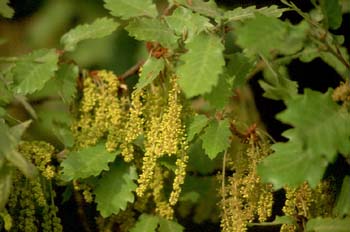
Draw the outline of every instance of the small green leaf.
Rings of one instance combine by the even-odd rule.
[[[6,18],[12,18],[14,14],[14,10],[9,6],[8,7],[9,1],[10,0],[0,0],[0,15],[1,15]]]
[[[12,71],[14,76],[15,83],[17,84],[14,89],[17,93],[22,94],[29,94],[39,90],[43,88],[45,84],[50,78],[54,76],[54,73],[57,69],[58,55],[54,49],[40,49],[42,50],[37,50],[29,54],[22,57],[16,64]]]
[[[206,152],[210,159],[214,159],[218,154],[219,153],[227,149],[230,145],[230,140],[231,132],[229,126],[230,126],[228,120],[224,120],[218,121],[214,120],[209,123],[209,124],[201,138],[203,142],[202,146]]]
[[[250,73],[254,66],[253,62],[252,62],[245,56],[241,53],[235,53],[229,57],[229,61],[227,65],[227,67],[226,74],[229,75],[231,79],[233,79],[232,84],[234,88],[240,87],[241,86],[245,83],[247,75]]]
[[[223,109],[229,102],[231,96],[233,95],[232,86],[228,81],[226,76],[222,74],[222,75],[219,76],[219,80],[216,86],[214,86],[210,93],[204,95],[204,98],[209,101],[210,105],[217,109]]]
[[[77,66],[72,64],[62,64],[59,68],[57,72],[55,77],[53,79],[58,89],[58,93],[62,99],[65,103],[71,103],[74,98],[76,94],[77,89],[76,86],[76,82],[78,75],[79,70]]]
[[[67,158],[61,163],[62,170],[62,174],[61,178],[66,181],[69,181],[74,179],[85,178],[92,176],[96,176],[100,174],[104,170],[109,170],[108,164],[113,161],[118,153],[109,153],[106,149],[104,144],[100,143],[93,147],[88,147],[78,151],[74,151],[67,154]]]
[[[130,36],[134,37],[138,40],[146,41],[159,42],[162,46],[172,48],[176,46],[178,37],[174,34],[173,30],[170,29],[167,24],[162,21],[158,19],[152,19],[146,18],[144,19],[136,19],[130,22],[125,29],[129,32]]]
[[[322,11],[325,17],[325,21],[326,27],[328,27],[332,29],[337,29],[341,26],[342,20],[342,11],[341,6],[339,0],[331,0],[333,1],[325,0],[320,0],[320,3]]]
[[[133,17],[146,16],[150,17],[155,18],[158,14],[156,7],[152,2],[152,0],[141,0],[143,1],[135,0],[104,0],[105,4],[104,5],[105,8],[109,10],[111,15],[118,17],[122,17],[121,18],[126,20]]]
[[[78,43],[81,41],[89,39],[95,39],[104,37],[108,35],[109,35],[116,30],[119,25],[120,24],[116,22],[112,19],[104,17],[105,18],[100,18],[96,19],[93,23],[89,24],[80,25],[72,29],[61,37],[61,44],[63,44],[66,51],[73,51]]]
[[[271,5],[271,6],[262,7],[257,9],[256,6],[251,6],[244,8],[240,7],[236,8],[235,9],[230,11],[226,11],[222,17],[218,18],[221,19],[229,21],[242,21],[247,19],[254,18],[256,13],[259,13],[269,17],[275,17],[277,18],[281,16],[283,12],[284,12],[289,9],[283,8],[279,8],[275,5]]]
[[[159,232],[180,232],[184,231],[184,229],[181,225],[174,221],[167,220],[162,218],[160,218],[159,221]]]
[[[156,228],[158,227],[159,218],[155,216],[143,213],[138,219],[136,223],[132,229],[131,228],[130,232],[156,232]]]
[[[145,63],[142,67],[142,71],[141,71],[139,80],[136,86],[137,89],[141,89],[152,83],[153,81],[165,67],[165,63],[163,59],[158,59],[154,57],[149,57]]]
[[[258,81],[263,90],[265,91],[263,95],[264,97],[269,98],[275,100],[288,100],[290,99],[298,93],[298,86],[297,82],[289,80],[288,71],[286,67],[282,66],[281,66],[276,73],[272,73],[271,70],[267,69],[264,70],[264,79]]]
[[[343,218],[345,219],[337,218],[313,218],[308,221],[306,225],[306,232],[348,232],[350,227],[350,218]]]
[[[185,47],[189,50],[187,53],[180,57],[180,59],[183,63],[177,68],[177,74],[179,77],[179,84],[187,97],[189,98],[206,93],[210,92],[213,87],[217,84],[220,74],[225,63],[223,55],[224,47],[219,37],[212,35],[202,33],[194,37],[194,39]]]
[[[221,13],[214,0],[202,1],[204,0],[190,0],[192,1],[184,0],[172,0],[174,4],[180,4],[190,9],[203,15],[208,16],[213,18],[217,17]]]
[[[293,187],[297,187],[307,180],[311,187],[316,187],[322,178],[328,164],[327,160],[322,157],[316,156],[312,153],[303,150],[302,146],[302,142],[297,139],[296,133],[295,129],[290,129],[283,133],[284,136],[290,139],[287,143],[277,143],[271,146],[274,153],[264,159],[258,166],[257,172],[264,182],[272,183],[275,190],[277,190],[287,185]]]
[[[199,134],[208,123],[208,119],[206,116],[202,115],[198,115],[194,116],[187,130],[187,139],[188,141],[192,141],[196,134]]]
[[[97,204],[97,210],[99,210],[102,216],[106,218],[113,214],[118,214],[120,210],[125,210],[127,206],[128,202],[133,203],[135,198],[133,193],[136,189],[137,186],[134,182],[137,178],[136,168],[127,164],[120,160],[119,160],[113,164],[110,171],[105,174],[98,182],[98,184],[94,192],[96,196],[95,200]]]
[[[343,180],[343,181],[340,193],[338,197],[337,198],[336,204],[334,209],[333,212],[336,216],[342,217],[346,216],[350,216],[350,176],[345,176]]]
[[[175,9],[175,10],[172,14],[172,15],[166,17],[165,19],[169,26],[180,36],[187,36],[184,38],[186,38],[185,42],[188,42],[192,40],[194,36],[205,30],[213,27],[213,26],[209,21],[209,19],[205,17],[193,12],[190,10],[183,7],[179,7]]]

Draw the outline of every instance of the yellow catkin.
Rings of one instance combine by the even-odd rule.
[[[143,91],[134,91],[132,94],[131,107],[129,113],[129,117],[124,130],[124,140],[121,145],[120,147],[121,149],[121,153],[125,161],[128,162],[132,161],[134,157],[134,148],[132,144],[132,143],[136,138],[142,134],[143,134],[143,129],[144,119],[142,116],[143,110],[143,106],[141,98],[143,97]]]
[[[317,185],[315,189],[312,189],[307,182],[305,182],[297,188],[285,187],[286,195],[286,199],[285,204],[282,210],[287,216],[296,217],[302,218],[304,223],[310,218],[323,217],[327,217],[331,216],[332,211],[334,203],[335,196],[329,180],[323,180]],[[296,231],[302,228],[296,228],[296,226],[290,225],[283,225],[280,232],[289,231]]]
[[[235,159],[232,163],[226,162],[233,166],[229,168],[236,173],[227,178],[227,183],[221,190],[222,199],[221,202],[221,224],[222,230],[226,232],[231,231],[247,231],[247,227],[248,223],[255,221],[263,222],[268,220],[272,213],[273,198],[272,187],[269,185],[261,183],[261,181],[256,171],[259,161],[270,153],[269,146],[262,141],[258,141],[251,139],[248,143],[246,149],[235,155]]]
[[[77,149],[84,147],[95,145],[100,140],[105,137],[107,138],[106,145],[106,149],[111,152],[115,151],[123,140],[121,133],[125,123],[125,116],[127,115],[125,107],[128,102],[126,98],[118,96],[118,89],[120,85],[117,77],[113,73],[102,70],[95,73],[93,77],[87,76],[83,82],[83,95],[80,104],[78,120],[73,123],[72,130],[75,140],[75,145]]]
[[[39,170],[40,174],[48,180],[51,180],[56,174],[56,169],[51,163],[52,159],[54,155],[55,148],[51,145],[50,144],[43,141],[22,141],[19,146],[18,148],[19,150],[25,157],[33,162]]]
[[[164,188],[164,178],[168,177],[168,173],[167,171],[163,171],[161,167],[157,166],[155,168],[153,181],[151,184],[152,193],[154,201],[156,206],[155,210],[156,214],[160,216],[169,220],[172,220],[174,211],[167,201],[166,201],[163,188]]]

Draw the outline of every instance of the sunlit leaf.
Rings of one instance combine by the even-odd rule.
[[[268,6],[260,8],[256,8],[256,6],[250,6],[245,8],[239,7],[235,8],[234,10],[228,11],[225,12],[222,17],[218,17],[221,19],[229,21],[242,21],[247,19],[254,18],[256,13],[258,13],[271,17],[277,17],[277,18],[281,16],[283,12],[284,12],[288,9],[284,8],[279,8],[275,5],[270,5],[272,6]]]
[[[194,116],[190,124],[187,128],[187,140],[190,141],[194,138],[196,134],[199,134],[208,123],[208,119],[206,116],[202,115],[197,115],[195,116]]]
[[[183,7],[179,7],[175,9],[175,10],[172,14],[172,15],[166,17],[165,19],[168,24],[178,35],[182,36],[186,36],[186,40],[184,41],[188,42],[192,40],[193,36],[198,34],[203,31],[214,26],[210,22],[209,24],[209,19],[205,17],[193,12],[190,10]]]
[[[54,49],[40,49],[42,50],[37,50],[27,55],[25,55],[19,59],[12,71],[16,85],[14,89],[17,93],[22,94],[29,94],[39,90],[43,88],[45,84],[50,78],[54,76],[54,73],[57,69],[58,55]]]
[[[159,42],[162,46],[166,47],[170,47],[170,48],[175,46],[177,42],[178,37],[174,34],[173,30],[168,27],[166,23],[157,19],[150,19],[136,19],[130,22],[125,29],[129,32],[130,36],[134,37],[138,40],[157,42]]]
[[[104,5],[105,8],[109,10],[111,15],[115,16],[120,17],[123,19],[128,19],[132,17],[144,16],[155,17],[156,17],[158,13],[156,7],[152,2],[152,0],[141,0],[143,1],[135,0],[104,0],[105,4]]]
[[[209,123],[209,126],[205,129],[204,133],[200,138],[202,139],[203,143],[202,145],[203,147],[210,159],[214,159],[218,154],[226,149],[230,146],[230,140],[231,132],[229,126],[230,126],[228,120],[224,120],[216,121],[218,120],[214,120]]]
[[[172,0],[174,3],[183,5],[184,6],[194,11],[206,16],[213,17],[213,18],[219,15],[220,14],[220,10],[217,6],[214,0],[202,1],[204,0],[189,0],[191,1],[185,0]]]
[[[93,147],[89,147],[82,149],[78,151],[74,151],[67,154],[67,158],[61,163],[62,170],[62,174],[61,178],[66,181],[69,181],[74,179],[85,178],[92,176],[96,176],[100,174],[104,170],[109,170],[109,163],[115,160],[117,153],[111,153],[107,151],[104,144],[101,143]]]
[[[165,67],[165,63],[163,59],[158,59],[153,57],[149,57],[145,63],[142,67],[139,80],[136,86],[137,89],[141,89],[152,83],[153,81]]]
[[[213,87],[217,84],[220,74],[225,63],[224,58],[222,53],[224,49],[219,37],[202,33],[194,37],[194,39],[186,45],[188,52],[179,58],[183,63],[177,69],[177,74],[179,77],[179,83],[186,96],[189,98],[206,93],[210,92]]]
[[[100,212],[103,217],[107,217],[113,214],[118,214],[121,210],[125,210],[127,206],[128,202],[133,203],[135,198],[133,193],[136,189],[137,185],[133,181],[137,179],[136,167],[127,164],[120,160],[117,162],[112,165],[111,170],[104,175],[102,177],[98,182],[98,185],[94,191],[95,197],[96,195],[95,201],[97,204],[97,208]]]

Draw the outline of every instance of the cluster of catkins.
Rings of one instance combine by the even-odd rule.
[[[28,179],[17,170],[14,176],[12,190],[6,206],[8,210],[9,221],[16,222],[11,224],[6,229],[10,231],[31,231],[58,232],[62,231],[61,219],[57,216],[58,208],[54,203],[55,193],[52,188],[54,179],[58,176],[56,167],[52,163],[55,150],[53,146],[43,141],[23,141],[19,144],[18,151],[28,160],[35,164],[39,172],[38,176],[32,179]]]
[[[273,190],[271,185],[262,183],[256,171],[257,165],[262,159],[271,153],[270,146],[267,142],[260,140],[249,140],[246,148],[229,158],[228,166],[233,173],[232,176],[227,176],[227,182],[221,190],[222,199],[220,204],[221,208],[221,223],[222,231],[226,232],[240,232],[247,231],[250,223],[259,223],[273,220],[272,215],[272,209],[274,201],[273,194]],[[296,232],[303,229],[308,219],[321,216],[326,217],[331,215],[332,208],[334,201],[334,193],[330,180],[324,180],[313,190],[306,182],[297,188],[285,187],[286,199],[282,210],[285,215],[291,217],[296,222],[292,224],[283,224],[280,229],[281,232]]]
[[[106,149],[111,152],[119,151],[125,162],[134,162],[139,169],[138,187],[135,192],[139,198],[152,198],[155,205],[154,210],[158,215],[168,219],[173,219],[173,206],[177,203],[185,177],[188,158],[187,151],[188,147],[183,120],[183,108],[181,103],[182,99],[176,76],[172,75],[161,83],[153,83],[144,89],[136,89],[131,93],[131,97],[121,91],[122,84],[113,73],[105,71],[98,71],[83,80],[83,91],[77,116],[77,121],[73,124],[72,129],[75,139],[75,149],[92,146],[101,141],[105,142]],[[161,165],[159,161],[165,157],[175,157],[176,160],[174,174],[170,174],[167,168]],[[164,178],[173,177],[173,188],[168,198],[164,191]]]

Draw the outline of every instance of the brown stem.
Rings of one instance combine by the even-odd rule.
[[[140,67],[146,62],[144,60],[140,60],[139,62],[134,65],[122,74],[119,77],[119,79],[123,80],[130,76],[134,75],[135,74],[139,71]]]

